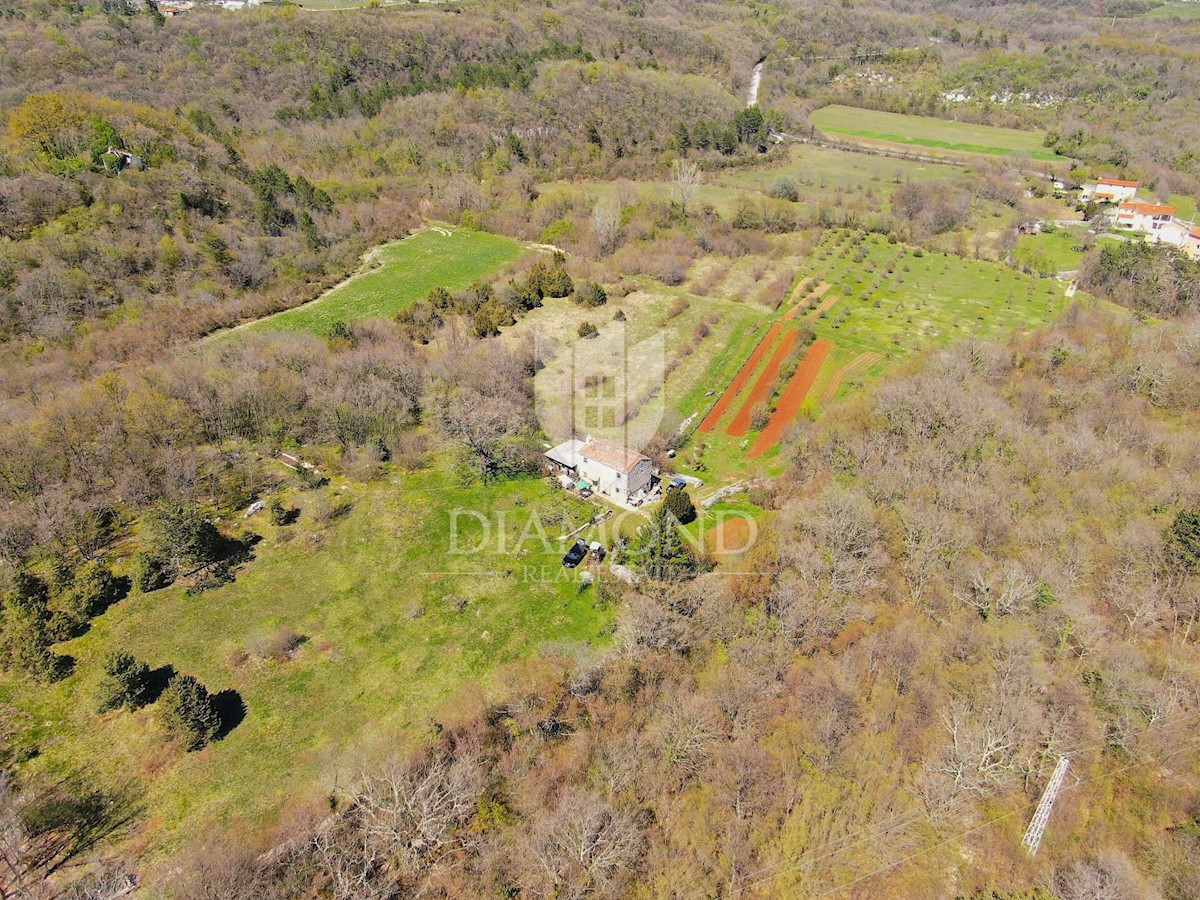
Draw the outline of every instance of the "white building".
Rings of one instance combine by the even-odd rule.
[[[544,453],[552,470],[577,482],[586,482],[589,488],[614,500],[623,505],[639,500],[651,487],[653,471],[652,461],[642,454],[615,442],[589,436],[584,442],[573,438]]]
[[[1120,203],[1126,201],[1133,200],[1136,196],[1139,186],[1139,182],[1105,178],[1101,178],[1094,184],[1085,184],[1082,190],[1081,199],[1085,201],[1108,202]]]
[[[1115,224],[1117,228],[1131,230],[1145,234],[1150,242],[1158,242],[1162,236],[1172,233],[1171,225],[1174,218],[1175,207],[1167,205],[1136,201],[1121,202],[1115,212]]]

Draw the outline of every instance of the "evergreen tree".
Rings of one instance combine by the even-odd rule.
[[[99,614],[119,600],[122,592],[120,584],[109,568],[98,562],[90,562],[81,567],[76,573],[60,601],[62,610],[79,622],[84,622]]]
[[[147,664],[122,651],[110,651],[104,662],[104,673],[97,691],[97,710],[102,712],[123,707],[131,710],[139,708],[149,702],[151,689],[151,670]]]
[[[669,489],[664,500],[664,506],[675,518],[681,524],[688,524],[696,519],[697,513],[693,502],[688,493],[681,488]]]
[[[574,285],[565,265],[565,255],[556,251],[552,264],[544,273],[541,285],[544,295],[549,297],[558,298],[570,296],[574,290]]]
[[[605,289],[600,285],[594,282],[585,282],[575,294],[575,301],[585,307],[592,308],[604,305],[608,299]]]
[[[143,539],[149,553],[164,561],[172,573],[184,568],[201,566],[215,561],[221,556],[222,538],[217,529],[196,510],[188,509],[173,501],[161,501],[143,518],[142,531]]]
[[[635,542],[632,549],[635,564],[649,578],[660,581],[677,581],[695,572],[695,562],[687,550],[676,518],[664,503],[655,513],[652,519]]]
[[[188,751],[198,750],[206,745],[219,732],[221,721],[212,698],[205,686],[192,676],[176,675],[171,679],[159,700],[157,715],[159,723],[168,736],[178,741]]]
[[[1179,566],[1183,569],[1190,572],[1200,569],[1200,506],[1179,510],[1169,531],[1169,542]]]
[[[13,577],[12,587],[5,595],[0,616],[0,663],[5,669],[25,674],[41,682],[53,681],[64,672],[63,660],[50,650],[53,640],[51,616],[48,606],[49,593],[46,584],[35,576],[19,569]]]
[[[171,584],[174,576],[170,565],[162,558],[150,553],[140,553],[134,559],[134,582],[140,591],[147,593],[164,588]]]

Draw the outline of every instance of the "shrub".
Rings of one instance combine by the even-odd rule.
[[[593,282],[585,282],[575,294],[575,301],[581,305],[588,308],[593,308],[601,306],[607,303],[608,296],[604,288],[600,284]]]
[[[585,321],[578,327],[578,335],[582,338],[588,338],[596,336],[599,332],[596,326],[590,322]]]
[[[149,665],[122,651],[112,651],[105,657],[104,674],[97,690],[97,710],[103,712],[123,707],[131,710],[139,708],[150,702],[151,686],[151,671]]]
[[[770,190],[770,196],[775,198],[792,202],[797,202],[799,199],[799,192],[795,181],[790,178],[782,177],[775,181]]]
[[[205,686],[192,676],[176,675],[170,680],[159,701],[157,716],[159,724],[170,738],[176,740],[188,751],[199,750],[214,738],[220,729],[221,722],[212,697]]]
[[[665,498],[664,505],[680,524],[687,524],[695,520],[697,513],[693,502],[686,490],[679,488],[668,490]]]

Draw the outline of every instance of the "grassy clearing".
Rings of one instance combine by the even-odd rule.
[[[460,487],[444,466],[367,485],[334,485],[325,489],[354,503],[351,513],[322,528],[311,515],[316,493],[297,493],[286,500],[304,507],[297,525],[277,529],[259,515],[247,524],[264,537],[235,583],[192,598],[176,587],[148,595],[134,594],[101,616],[89,633],[59,649],[77,658],[77,673],[48,690],[0,680],[0,702],[20,711],[30,739],[42,748],[27,768],[50,775],[79,771],[116,781],[133,778],[144,793],[146,840],[153,850],[169,849],[179,834],[196,834],[208,822],[251,829],[272,823],[282,808],[311,800],[354,777],[357,768],[429,732],[431,716],[469,682],[488,690],[501,666],[551,644],[579,654],[604,642],[612,612],[597,605],[596,589],[563,578],[559,537],[598,511],[534,478],[485,487]],[[163,745],[151,712],[91,714],[101,658],[111,648],[123,648],[157,666],[169,664],[204,681],[213,690],[235,689],[246,703],[246,717],[226,738],[198,753],[182,754]],[[493,523],[490,542],[476,553],[452,554],[451,513],[469,509]],[[253,648],[284,625],[307,638],[293,658],[280,662],[257,657]],[[461,516],[459,548],[471,548],[486,536],[473,514]],[[522,532],[536,511],[552,546],[545,549],[534,531],[522,542]],[[500,553],[496,523],[503,513],[505,545]],[[239,651],[250,651],[249,660],[236,662]]]
[[[865,214],[888,209],[890,194],[905,182],[965,182],[971,170],[949,165],[894,159],[808,145],[790,145],[786,158],[768,168],[734,169],[714,175],[718,184],[749,192],[768,193],[779,178],[789,178],[796,182],[803,202],[815,205],[823,202],[836,204],[840,210]]]
[[[1079,230],[1062,229],[1034,235],[1022,235],[1018,240],[1017,245],[1013,252],[1013,258],[1018,266],[1042,275],[1053,275],[1061,272],[1078,270],[1085,251],[1080,249],[1083,236]]]
[[[1197,204],[1195,199],[1191,196],[1179,194],[1173,194],[1168,197],[1166,202],[1175,207],[1177,216],[1185,220],[1191,220],[1195,218],[1197,213]],[[1200,10],[1195,14],[1200,18]],[[1192,5],[1200,6],[1200,4],[1187,4]]]
[[[1193,2],[1173,2],[1168,1],[1152,9],[1145,14],[1145,18],[1170,18],[1193,19],[1200,18],[1200,4]]]
[[[452,291],[463,289],[476,280],[492,275],[517,259],[525,251],[519,242],[497,235],[454,228],[428,228],[400,241],[380,247],[366,257],[364,270],[310,303],[263,319],[246,327],[261,331],[305,331],[316,334],[324,333],[334,322],[389,316],[425,297],[431,289],[440,286]]]
[[[1035,160],[1066,161],[1063,157],[1044,148],[1042,133],[870,110],[839,105],[831,105],[816,111],[810,115],[810,123],[826,133],[864,140],[975,154],[1002,155],[1028,155]]]
[[[1065,306],[1064,286],[1056,281],[1034,278],[993,263],[914,249],[872,235],[859,238],[844,232],[825,242],[809,261],[814,276],[833,285],[842,300],[825,315],[811,322],[816,335],[833,340],[839,347],[857,352],[874,351],[895,359],[968,337],[993,338],[1046,324]]]

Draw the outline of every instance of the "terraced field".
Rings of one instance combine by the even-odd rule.
[[[1067,304],[1063,282],[1036,278],[995,263],[942,254],[889,242],[882,237],[845,230],[833,232],[800,263],[796,289],[775,313],[776,318],[753,352],[745,352],[743,365],[725,381],[719,395],[713,395],[683,462],[699,460],[700,467],[732,477],[748,473],[747,461],[756,461],[770,472],[781,465],[776,448],[790,426],[854,390],[904,357],[972,337],[992,339],[1049,323]]]

